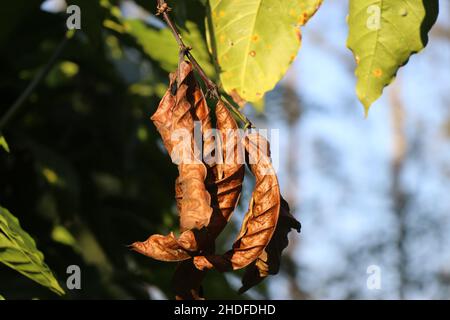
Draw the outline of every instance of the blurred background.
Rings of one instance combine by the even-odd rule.
[[[0,203],[19,218],[23,228],[31,234],[60,282],[65,284],[67,265],[80,265],[82,273],[82,290],[68,290],[63,299],[172,299],[171,278],[175,265],[152,260],[129,251],[127,245],[155,233],[165,233],[178,228],[173,186],[178,171],[164,150],[155,128],[149,120],[167,86],[167,73],[177,67],[177,46],[169,31],[154,14],[156,1],[18,0],[5,3],[0,13],[0,120],[32,81],[45,69],[50,70],[1,128],[12,152],[0,152]],[[282,191],[302,225],[302,234],[291,233],[280,274],[269,278],[241,297],[236,292],[240,285],[239,273],[224,275],[212,270],[204,282],[207,298],[334,299],[448,299],[450,295],[450,36],[450,1],[440,1],[440,14],[425,51],[412,57],[380,100],[373,105],[367,119],[356,97],[353,56],[345,45],[347,34],[346,18],[348,1],[326,0],[321,8],[303,30],[303,44],[296,61],[286,76],[261,104],[243,108],[258,128],[280,129],[279,172]],[[185,39],[208,74],[214,79],[214,69],[204,41],[205,0],[168,1],[174,9],[172,13]],[[55,299],[56,295],[5,266],[0,264],[0,291],[7,299],[26,298]],[[219,251],[229,248],[239,228],[253,184],[247,179],[240,207],[219,241]],[[81,30],[66,37],[66,7],[69,3],[81,6]],[[380,288],[370,289],[366,283],[374,266],[380,276]]]

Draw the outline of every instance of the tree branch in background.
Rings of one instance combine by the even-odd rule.
[[[408,145],[405,129],[405,108],[401,97],[400,84],[398,80],[391,92],[390,100],[392,116],[393,136],[391,167],[392,183],[391,187],[393,200],[393,208],[397,219],[398,227],[398,235],[396,240],[396,244],[398,252],[398,257],[397,269],[399,280],[398,294],[401,300],[405,299],[406,290],[409,282],[407,270],[408,258],[406,244],[408,234],[407,217],[406,217],[409,198],[401,184],[401,177],[406,159],[408,150]]]

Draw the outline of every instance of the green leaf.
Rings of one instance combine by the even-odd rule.
[[[49,268],[45,263],[43,254],[36,247],[35,242],[28,233],[22,229],[17,218],[10,213],[7,209],[0,207],[0,262],[1,262],[40,284],[47,287],[51,290],[60,295],[64,294],[64,290],[60,286]]]
[[[0,296],[0,300],[5,300],[5,299],[1,294]]]
[[[152,59],[157,61],[163,69],[169,72],[173,72],[177,68],[179,48],[172,33],[169,28],[159,29],[160,30],[148,26],[141,20],[126,20],[127,32],[136,39],[141,46],[145,54]],[[185,43],[193,48],[192,53],[200,64],[208,76],[214,77],[215,71],[210,58],[205,41],[198,26],[193,21],[186,21],[182,36]]]
[[[69,230],[63,226],[59,225],[54,227],[52,231],[51,236],[53,240],[62,244],[76,248],[77,246],[77,242],[76,240]]]
[[[369,108],[373,102],[381,96],[383,89],[393,81],[399,68],[407,63],[411,55],[420,51],[425,47],[428,41],[428,34],[438,15],[438,0],[350,0],[349,17],[348,16],[349,33],[347,45],[353,52],[357,65],[355,72],[357,79],[356,89],[358,97],[364,106],[367,114]]]
[[[210,46],[215,54],[220,71],[220,77],[224,89],[228,94],[236,96],[236,94],[246,101],[255,102],[260,100],[266,92],[272,89],[283,76],[297,55],[301,42],[301,34],[298,26],[305,24],[321,5],[322,0],[237,0],[233,1],[209,0],[210,8],[208,25],[210,33]]]
[[[2,147],[5,151],[9,153],[10,151],[9,147],[5,138],[3,137],[5,136],[0,136],[0,147]]]

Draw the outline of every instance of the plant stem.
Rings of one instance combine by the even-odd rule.
[[[176,41],[180,48],[180,52],[187,57],[192,64],[195,69],[198,73],[205,84],[207,88],[208,92],[214,99],[218,100],[222,100],[239,118],[244,124],[245,128],[249,128],[253,127],[252,123],[248,119],[240,110],[227,101],[222,99],[219,93],[218,87],[206,74],[203,69],[190,52],[192,48],[185,45],[179,32],[176,26],[170,17],[168,13],[171,9],[168,5],[165,0],[157,0],[157,15],[162,15],[164,20],[172,32]]]
[[[24,105],[24,104],[36,87],[45,77],[51,69],[59,56],[61,54],[69,39],[69,35],[65,34],[63,39],[58,45],[54,52],[45,66],[37,73],[33,79],[22,93],[4,115],[0,120],[0,131],[4,128],[13,117]]]
[[[171,30],[180,48],[180,50],[190,61],[206,85],[208,90],[214,98],[219,99],[218,86],[211,80],[210,80],[202,68],[190,52],[191,48],[185,45],[179,32],[176,26],[172,21],[168,13],[171,9],[167,4],[165,0],[157,0],[158,3],[157,8],[157,15],[162,15],[165,21]]]

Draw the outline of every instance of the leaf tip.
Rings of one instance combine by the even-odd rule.
[[[359,100],[363,106],[364,110],[364,118],[367,119],[370,107],[371,107],[374,101],[374,99],[373,99],[368,96],[369,95],[363,94],[357,90],[357,95]]]
[[[368,119],[368,117],[370,106],[364,106],[364,119]]]
[[[10,149],[8,144],[6,140],[3,135],[0,135],[0,147],[1,147],[8,153],[10,153]]]

